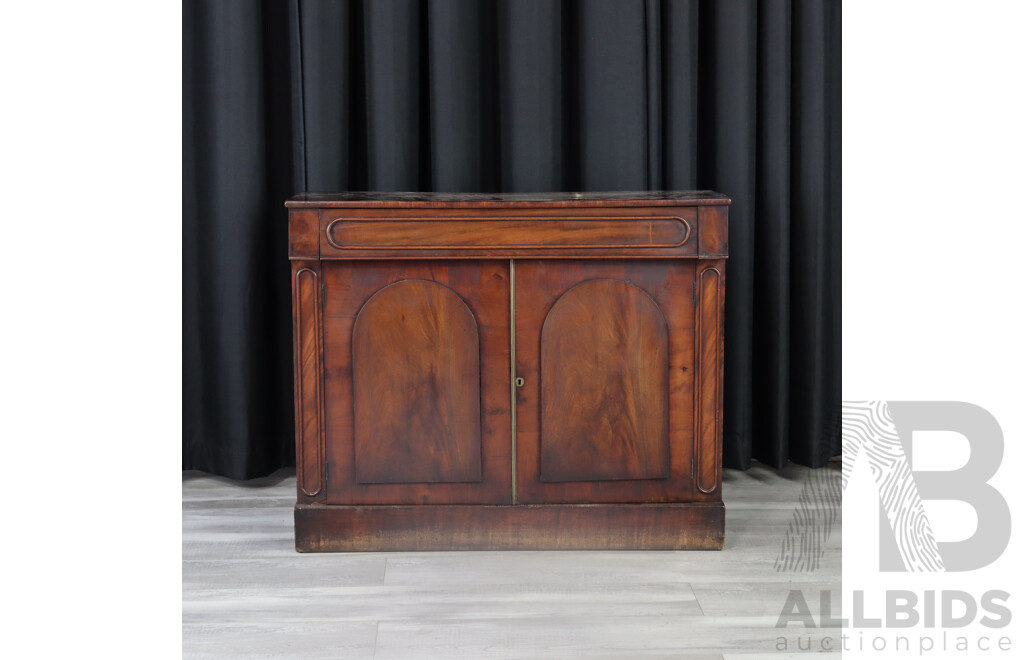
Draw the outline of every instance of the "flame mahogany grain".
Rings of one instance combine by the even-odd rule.
[[[668,425],[668,324],[660,308],[645,291],[620,279],[592,279],[578,283],[561,295],[546,315],[541,333],[541,438],[540,481],[545,482],[579,482],[625,480],[662,479],[669,476]]]
[[[322,261],[324,284],[324,353],[327,504],[507,504],[511,502],[511,420],[509,390],[510,309],[509,266],[505,260],[441,262],[405,261]]]
[[[533,503],[683,502],[692,499],[691,458],[693,454],[694,308],[692,300],[695,260],[655,261],[517,261],[516,372],[525,382],[517,391],[518,501]],[[607,282],[601,294],[590,296],[558,319],[568,295]],[[552,319],[562,327],[576,325],[580,341],[553,342]],[[554,459],[574,471],[575,479],[558,479],[544,473]],[[551,376],[568,389],[556,394],[546,379]],[[627,315],[630,301],[641,301],[638,311]],[[572,448],[590,445],[578,455]],[[602,370],[607,377],[594,378]]]
[[[480,353],[478,323],[467,305],[453,290],[430,280],[410,279],[391,284],[376,292],[361,308],[355,320],[352,338],[354,393],[356,480],[359,484],[382,483],[428,483],[479,482],[481,477]]]

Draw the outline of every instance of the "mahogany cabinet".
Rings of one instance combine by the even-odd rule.
[[[292,263],[297,473],[296,548],[300,551],[507,549],[719,549],[724,541],[724,507],[721,497],[722,354],[728,197],[710,191],[524,195],[393,193],[304,194],[289,200],[289,255]]]

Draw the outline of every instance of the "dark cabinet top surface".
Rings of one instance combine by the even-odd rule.
[[[725,195],[711,191],[613,191],[609,192],[479,193],[383,192],[302,193],[286,201],[286,207],[301,208],[305,207],[324,208],[338,207],[359,208],[388,207],[427,208],[448,208],[471,207],[496,208],[529,206],[542,207],[578,207],[687,206],[728,205],[731,200]]]

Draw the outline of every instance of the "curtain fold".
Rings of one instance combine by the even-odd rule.
[[[726,320],[725,466],[746,468],[754,458],[778,467],[790,460],[817,467],[839,451],[838,410],[840,374],[840,4],[822,0],[561,0],[354,0],[346,2],[276,0],[211,3],[187,0],[184,9],[183,466],[238,478],[256,477],[293,462],[290,311],[284,199],[295,192],[358,190],[523,191],[713,188],[732,196]]]
[[[761,461],[778,466],[789,456],[790,384],[790,280],[792,265],[790,257],[791,177],[791,71],[792,9],[788,2],[773,1],[762,4],[758,17],[758,78],[759,101],[757,118],[756,199],[755,213],[757,230],[754,241],[752,369],[751,379],[753,402],[750,452]]]
[[[559,3],[546,0],[502,0],[498,5],[498,93],[500,108],[500,138],[501,190],[512,192],[547,191],[562,189],[565,184],[564,154],[565,80],[563,73],[563,8]]]
[[[698,52],[699,68],[698,187],[725,191],[734,200],[729,211],[729,261],[726,274],[724,400],[725,411],[723,461],[725,465],[747,467],[752,455],[753,407],[753,288],[756,187],[757,120],[758,112],[757,83],[757,0],[735,0],[727,3],[715,2],[701,4],[699,14],[700,43]],[[744,412],[735,416],[730,411]]]
[[[288,245],[280,199],[294,189],[292,150],[288,19],[253,3],[186,3],[184,13],[183,176],[183,465],[235,477],[258,476],[293,461],[290,439],[292,420],[288,265],[280,259]],[[283,31],[263,30],[270,22],[283,18]]]
[[[421,27],[427,21],[419,3],[411,0],[383,0],[365,5],[363,33],[365,44],[387,44],[388,48],[367,48],[365,57],[366,81],[367,188],[374,190],[425,190],[430,188],[429,148],[427,76],[425,65],[430,61],[426,54],[427,37]]]

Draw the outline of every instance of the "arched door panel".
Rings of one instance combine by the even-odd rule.
[[[382,288],[367,301],[356,317],[352,338],[354,400],[356,481],[363,484],[384,483],[442,483],[479,481],[481,473],[480,374],[479,333],[476,320],[465,302],[452,290],[434,281],[405,279]]]
[[[665,317],[650,296],[627,281],[597,278],[580,283],[563,294],[547,313],[541,333],[541,481],[553,482],[666,478],[669,473],[668,412],[668,329]]]
[[[509,397],[510,293],[508,261],[420,261],[332,261],[323,263],[323,313],[326,503],[351,505],[511,503],[511,409]]]
[[[523,380],[516,390],[517,501],[524,503],[582,503],[683,502],[693,497],[694,443],[694,262],[686,260],[619,261],[615,260],[516,260],[516,375]]]

